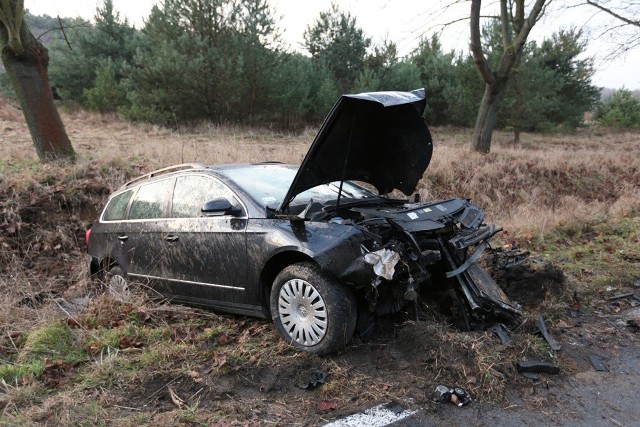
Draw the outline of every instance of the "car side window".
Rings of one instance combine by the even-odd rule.
[[[201,209],[205,202],[218,198],[226,198],[233,204],[237,203],[232,191],[224,185],[216,180],[204,176],[196,175],[191,176],[182,176],[177,178],[172,201],[172,212],[171,216],[174,218],[190,218],[202,216]]]
[[[103,216],[103,220],[108,221],[122,220],[124,218],[129,201],[133,193],[132,191],[127,191],[117,195],[112,198],[105,209]]]
[[[167,179],[141,186],[136,194],[130,209],[128,219],[147,219],[162,218],[170,195],[171,188],[175,179]]]

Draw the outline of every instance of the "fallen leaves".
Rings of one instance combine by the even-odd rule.
[[[323,400],[318,404],[317,409],[320,411],[324,412],[337,409],[337,405],[335,402],[327,400]]]
[[[51,360],[46,359],[44,368],[38,377],[47,387],[59,387],[68,383],[73,376],[74,372],[74,368],[78,366],[79,362],[68,363],[61,360],[49,361]]]

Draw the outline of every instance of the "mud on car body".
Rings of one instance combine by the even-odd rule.
[[[484,211],[467,200],[458,198],[430,203],[417,203],[385,197],[395,188],[411,195],[431,160],[432,149],[431,137],[422,115],[426,103],[423,89],[411,92],[381,92],[342,96],[329,114],[300,166],[271,163],[223,165],[185,164],[154,171],[127,183],[111,196],[100,218],[87,236],[91,273],[116,293],[126,292],[130,282],[144,282],[160,294],[174,302],[206,306],[223,311],[271,318],[282,337],[296,348],[323,355],[342,348],[352,337],[357,326],[364,335],[376,316],[396,313],[409,305],[417,308],[416,300],[442,284],[454,290],[459,298],[463,323],[470,327],[474,321],[494,321],[512,326],[520,323],[519,305],[512,303],[477,262],[499,228],[484,222]]]

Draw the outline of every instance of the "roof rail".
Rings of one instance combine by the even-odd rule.
[[[207,167],[206,165],[198,163],[184,163],[159,169],[140,176],[129,181],[124,184],[121,188],[125,188],[139,181],[160,175],[187,169],[203,169]]]

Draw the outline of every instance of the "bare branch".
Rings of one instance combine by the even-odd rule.
[[[586,3],[604,12],[609,15],[626,23],[627,24],[635,26],[640,27],[640,21],[635,21],[627,18],[617,13],[611,9],[607,8],[596,2],[592,0],[586,0]]]

